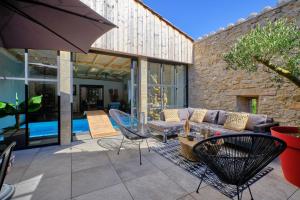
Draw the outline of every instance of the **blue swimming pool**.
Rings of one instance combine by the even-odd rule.
[[[58,131],[58,121],[49,121],[45,122],[39,122],[29,123],[30,137],[33,138],[38,137],[53,136],[57,135]],[[83,134],[89,131],[89,127],[87,119],[83,118],[84,119],[74,119],[73,122],[73,133],[78,134]],[[118,129],[118,126],[114,120],[110,118],[110,120],[112,124],[115,129]],[[25,128],[25,125],[22,125],[21,128]]]

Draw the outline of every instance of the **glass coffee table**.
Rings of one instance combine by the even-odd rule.
[[[181,134],[178,135],[178,139],[180,144],[180,154],[188,160],[191,161],[195,162],[199,161],[199,158],[193,154],[193,147],[198,143],[203,140],[213,135],[206,133],[208,132],[192,132],[189,134],[193,136],[193,140],[189,140],[185,135]]]

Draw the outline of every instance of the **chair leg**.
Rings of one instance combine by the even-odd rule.
[[[237,196],[238,200],[241,200],[239,191],[239,187],[237,185]]]
[[[150,148],[147,140],[146,138],[146,142],[148,149],[149,153],[150,152]]]
[[[120,146],[117,153],[119,156],[120,150],[121,148],[124,140],[124,136],[123,136]]]
[[[196,193],[199,193],[199,190],[202,183],[204,177],[207,171],[207,166],[204,173],[201,177],[201,179],[196,191]]]
[[[140,141],[139,143],[139,153],[140,161],[140,165],[142,165],[141,158],[141,154]]]
[[[250,185],[247,185],[251,198],[251,200],[254,200],[251,190],[249,186]]]
[[[163,143],[167,143],[167,137],[164,133],[163,138]]]

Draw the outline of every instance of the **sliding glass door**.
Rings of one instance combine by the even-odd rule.
[[[32,100],[37,102],[36,103],[40,102],[40,105],[31,106],[30,105],[28,109],[28,129],[29,141],[28,145],[32,146],[54,144],[58,144],[59,129],[58,127],[59,125],[58,121],[59,117],[59,105],[57,96],[58,92],[57,79],[58,72],[57,71],[57,55],[56,51],[42,51],[30,50],[28,56],[29,54],[28,81],[28,94],[29,106]]]
[[[186,95],[186,91],[187,85],[186,80],[187,66],[183,65],[165,64],[150,62],[148,66],[148,116],[149,120],[160,119],[160,113],[163,109],[172,108],[180,108],[187,107]]]
[[[0,69],[0,88],[2,92],[0,94],[0,143],[5,144],[16,141],[17,145],[17,149],[25,148],[29,146],[36,146],[52,144],[58,144],[59,130],[58,126],[59,112],[58,86],[57,79],[58,75],[57,70],[57,55],[56,51],[43,51],[31,50],[27,51],[21,50],[12,50],[0,49]]]

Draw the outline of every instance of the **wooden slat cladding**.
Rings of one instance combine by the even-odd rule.
[[[110,31],[97,40],[92,47],[97,49],[104,50],[114,51],[122,53],[136,55],[185,63],[192,63],[193,40],[185,34],[155,13],[144,5],[134,0],[81,0],[81,1],[106,18],[118,26],[119,27]]]

